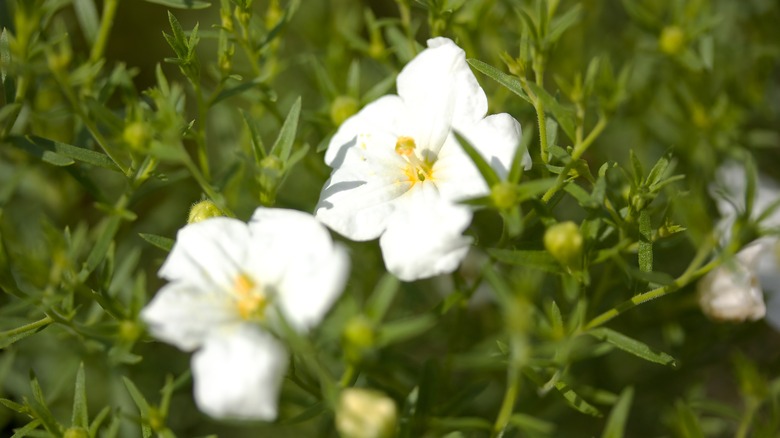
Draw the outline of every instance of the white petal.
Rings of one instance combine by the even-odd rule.
[[[436,38],[428,41],[429,48],[423,51],[404,67],[397,79],[398,92],[410,114],[410,118],[414,124],[413,132],[407,135],[414,137],[420,147],[437,152],[448,135],[451,126],[473,123],[482,118],[487,112],[487,99],[466,62],[464,51],[447,38]]]
[[[401,127],[405,121],[403,101],[396,95],[386,95],[367,105],[356,114],[345,121],[340,127],[331,140],[325,155],[325,163],[334,167],[339,166],[346,148],[354,144],[357,136],[361,134],[380,133],[390,134],[395,137],[403,134]]]
[[[157,275],[169,280],[179,280],[198,285],[203,288],[230,290],[246,256],[246,242],[249,236],[247,224],[235,219],[219,217],[188,225],[179,230],[174,247]]]
[[[461,127],[455,126],[477,150],[497,173],[501,179],[506,179],[516,152],[521,140],[521,126],[510,114],[502,113],[488,116],[474,124]],[[525,170],[530,170],[532,162],[529,154],[526,150],[522,160]]]
[[[415,188],[408,194],[409,198],[403,208],[393,213],[387,229],[380,239],[380,245],[387,270],[404,281],[412,281],[454,271],[468,252],[472,238],[462,236],[462,232],[467,228],[471,220],[472,214],[468,208],[449,203],[439,197],[432,185],[422,184],[419,189]]]
[[[454,202],[486,195],[490,192],[487,184],[470,158],[466,154],[453,135],[451,134],[440,151],[439,156],[434,166],[434,175],[441,197]]]
[[[260,277],[265,281],[271,281],[276,293],[275,298],[287,321],[299,330],[305,330],[319,323],[333,303],[340,295],[346,281],[349,268],[349,259],[343,248],[334,244],[327,230],[312,215],[292,210],[258,208],[254,214],[250,223],[252,242],[254,270],[261,272]]]
[[[319,220],[335,231],[353,240],[363,241],[377,238],[385,229],[387,219],[394,208],[393,201],[405,193],[411,185],[405,178],[403,171],[406,164],[394,150],[396,138],[378,135],[360,139],[366,142],[365,149],[359,145],[349,148],[340,167],[336,168],[322,190],[315,214]]]
[[[203,348],[194,355],[192,360],[195,400],[199,408],[210,416],[220,418],[254,419],[270,421],[276,419],[279,393],[288,358],[284,347],[270,335],[251,325],[243,324],[232,331],[220,333],[208,339]]]
[[[195,285],[183,282],[173,282],[162,288],[145,308],[141,311],[141,317],[149,326],[152,336],[172,344],[185,351],[191,351],[200,346],[212,331],[221,327],[234,324],[240,320],[234,303],[228,295],[221,291],[204,290]]]
[[[756,274],[737,257],[725,263],[707,274],[698,284],[699,302],[704,313],[709,317],[716,320],[738,322],[746,320],[756,320],[763,317],[766,312],[761,289]]]

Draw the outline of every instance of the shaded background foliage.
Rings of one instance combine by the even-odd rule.
[[[507,1],[253,2],[254,26],[267,32],[293,7],[289,20],[260,51],[260,71],[253,73],[249,56],[237,47],[228,87],[258,78],[257,83],[215,104],[202,118],[193,89],[175,64],[162,62],[174,54],[161,33],[172,33],[165,6],[139,1],[120,1],[101,69],[89,80],[74,73],[87,64],[92,45],[73,1],[38,1],[31,7],[53,12],[53,20],[40,20],[38,52],[2,60],[4,76],[30,79],[30,88],[20,101],[4,96],[0,156],[0,194],[3,277],[0,315],[4,346],[0,360],[1,396],[20,404],[31,396],[29,372],[34,370],[54,418],[68,426],[78,365],[84,362],[89,413],[111,406],[100,436],[139,436],[139,422],[183,436],[254,436],[264,431],[279,436],[335,436],[331,413],[316,411],[285,424],[315,404],[317,399],[286,380],[279,425],[216,422],[195,410],[187,377],[190,356],[143,336],[136,312],[161,285],[155,274],[166,254],[138,236],[145,233],[173,238],[186,219],[189,206],[204,195],[187,167],[164,150],[139,149],[119,156],[140,159],[146,154],[162,157],[153,177],[136,188],[122,207],[113,204],[128,188],[124,175],[87,164],[56,167],[18,144],[18,135],[34,135],[99,152],[94,134],[68,100],[65,89],[77,90],[98,103],[83,107],[113,149],[131,150],[126,129],[134,119],[147,123],[143,139],[181,139],[183,125],[202,126],[212,182],[239,218],[246,219],[259,203],[311,211],[329,171],[319,151],[337,127],[333,103],[349,95],[360,106],[394,89],[393,77],[432,34],[452,37],[472,57],[511,74],[529,27],[516,10],[537,11],[538,4],[557,6],[559,18],[571,12],[577,19],[549,49],[542,85],[553,96],[572,109],[572,86],[593,64],[594,92],[582,102],[585,133],[597,125],[599,111],[610,113],[605,130],[583,156],[595,175],[602,163],[618,163],[606,176],[606,200],[617,210],[631,205],[631,150],[646,171],[668,153],[685,179],[669,186],[651,204],[653,231],[673,223],[688,229],[653,242],[654,270],[677,278],[710,236],[717,213],[706,189],[720,162],[752,156],[763,174],[780,178],[780,6],[773,0],[729,1],[677,0],[549,2]],[[401,284],[386,320],[411,322],[409,337],[386,347],[357,352],[362,385],[383,389],[402,409],[402,434],[438,436],[457,429],[467,436],[486,436],[501,404],[506,381],[508,331],[523,331],[533,360],[553,362],[569,386],[606,416],[627,386],[635,388],[624,436],[733,436],[751,404],[761,401],[752,428],[754,436],[775,436],[780,428],[779,404],[780,336],[764,323],[715,324],[699,311],[693,285],[620,316],[609,327],[675,357],[676,368],[650,363],[554,327],[553,299],[567,325],[576,317],[579,304],[588,301],[588,319],[649,288],[647,277],[637,276],[636,246],[620,250],[608,263],[589,266],[591,284],[580,287],[571,274],[552,274],[529,267],[497,264],[504,282],[524,299],[517,309],[508,309],[470,288],[468,266],[456,277]],[[315,338],[331,369],[340,370],[352,347],[341,334],[364,306],[384,272],[376,243],[349,243],[353,273],[343,297]],[[597,436],[609,420],[576,411],[549,386],[540,386],[523,377],[516,411],[530,417],[517,419],[518,436]],[[309,148],[276,191],[276,169],[253,159],[251,134],[239,110],[248,114],[266,145],[271,145],[299,95],[303,104],[293,150]],[[202,10],[172,10],[186,32],[199,23],[201,39],[197,47],[203,90],[213,90],[226,75],[219,72],[219,1]],[[489,97],[490,112],[509,112],[522,123],[535,164],[526,181],[549,176],[540,158],[537,117],[534,107],[484,74],[474,72]],[[501,216],[492,208],[478,212],[471,230],[480,248],[541,250],[546,221],[528,221],[522,234],[506,242],[501,235]],[[556,197],[542,219],[585,221],[606,213],[568,195]],[[171,394],[169,413],[152,410],[140,414],[122,377],[127,377],[150,402],[158,406],[167,375],[184,376]],[[80,280],[82,265],[113,219],[124,215],[106,255]],[[0,1],[0,25],[13,36],[20,32],[13,18],[24,2]],[[172,88],[173,112],[165,113],[164,100],[141,92],[160,85],[158,65]],[[30,421],[25,415],[2,408],[0,418],[5,436]],[[55,318],[11,345],[12,330],[46,316]],[[585,242],[593,252],[618,245],[616,237]],[[199,149],[197,136],[189,133],[182,142],[194,161]],[[551,144],[573,145],[563,128]],[[58,66],[54,57],[69,45],[70,59]],[[111,76],[115,90],[104,97],[98,93]],[[15,120],[5,111],[15,102],[22,104]]]

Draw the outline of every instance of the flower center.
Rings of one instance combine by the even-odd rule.
[[[402,157],[408,163],[402,171],[413,185],[418,182],[429,181],[434,181],[433,170],[434,161],[427,159],[422,159],[415,153],[416,143],[412,137],[404,136],[399,136],[395,148],[395,152]]]
[[[234,290],[236,294],[236,304],[239,315],[245,320],[254,319],[264,319],[264,311],[268,303],[267,297],[257,283],[254,282],[251,278],[244,274],[240,274],[235,280],[234,285]]]

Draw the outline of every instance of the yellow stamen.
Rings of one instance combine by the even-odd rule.
[[[413,154],[416,147],[416,144],[413,138],[406,136],[399,136],[395,148],[396,153],[403,156],[409,156]]]
[[[267,298],[257,286],[257,285],[251,278],[244,274],[240,274],[235,280],[234,284],[234,288],[237,298],[237,309],[240,316],[246,320],[253,318],[263,319],[263,312],[268,302]]]

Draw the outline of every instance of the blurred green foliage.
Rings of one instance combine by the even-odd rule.
[[[448,36],[463,47],[494,112],[508,112],[520,121],[535,165],[528,173],[516,172],[482,204],[470,229],[479,249],[454,276],[403,284],[385,274],[376,242],[349,243],[353,268],[347,291],[312,339],[327,368],[350,384],[379,389],[397,401],[400,436],[734,436],[775,437],[780,429],[780,337],[762,322],[733,325],[710,322],[697,309],[693,284],[715,247],[715,207],[706,190],[718,165],[728,159],[756,162],[762,173],[780,179],[780,5],[774,0],[581,0],[428,0],[422,1],[178,0],[0,0],[0,290],[1,434],[19,436],[335,436],[332,407],[323,402],[310,370],[295,356],[283,392],[277,424],[217,422],[198,412],[192,401],[188,354],[149,339],[137,314],[162,283],[155,274],[192,204],[210,198],[225,214],[246,220],[258,204],[312,211],[329,170],[321,154],[338,124],[369,102],[394,90],[395,76],[431,36]],[[568,220],[577,224],[582,248],[551,248],[544,231]]]

